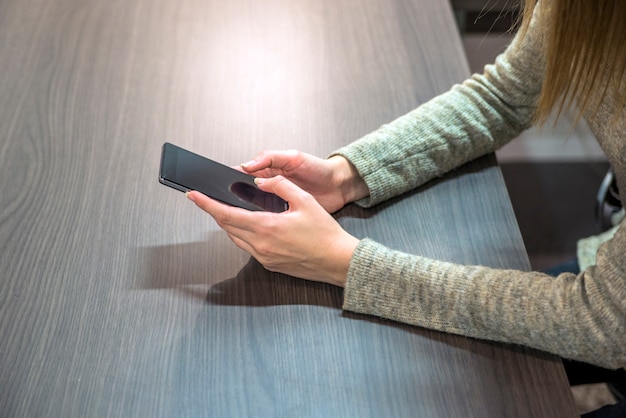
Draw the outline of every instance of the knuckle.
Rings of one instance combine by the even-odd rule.
[[[272,272],[277,272],[281,270],[280,268],[280,264],[276,261],[272,259],[264,259],[262,258],[258,260],[265,269]]]
[[[289,150],[283,151],[283,156],[286,162],[287,162],[283,168],[284,173],[290,173],[298,168],[302,163],[304,154],[300,151],[295,149],[291,149]]]
[[[273,254],[270,248],[266,245],[260,244],[255,247],[255,257],[259,263],[263,265],[266,269],[271,270],[275,268],[276,263],[273,257]]]
[[[279,272],[280,270],[280,269],[277,265],[271,264],[266,264],[262,266],[267,270],[271,272]]]
[[[257,158],[262,158],[260,159],[267,157],[271,155],[271,151],[266,149],[264,149],[257,154]]]
[[[259,257],[269,262],[271,259],[273,253],[272,248],[268,241],[264,240],[259,242],[255,245],[255,250]]]

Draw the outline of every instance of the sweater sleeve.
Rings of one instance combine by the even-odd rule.
[[[517,36],[505,52],[497,58],[495,64],[486,66],[484,74],[477,74],[443,94],[432,99],[411,112],[382,127],[332,154],[343,156],[352,162],[369,187],[370,196],[356,203],[368,207],[412,189],[464,163],[496,150],[530,126],[540,90],[544,65],[540,54],[536,52],[541,42],[541,35],[535,17],[525,37]]]
[[[395,251],[367,238],[360,242],[351,260],[344,295],[344,309],[461,335],[528,346],[569,358],[613,368],[626,367],[626,222],[597,253],[597,263],[578,275],[564,273],[556,278],[540,273],[461,265]],[[415,187],[465,162],[496,149],[529,125],[541,83],[540,18],[536,17],[524,39],[517,38],[493,66],[487,66],[484,75],[477,75],[408,114],[338,151],[353,163],[370,188],[370,197],[358,203],[364,206],[372,205]]]
[[[626,367],[626,263],[623,256],[626,246],[626,223],[622,223],[612,240],[604,244],[598,252],[598,264],[577,275],[565,273],[555,278],[542,273],[459,265],[395,251],[367,239],[362,240],[357,248],[351,263],[344,295],[344,309],[373,315],[428,328],[483,339],[520,344],[553,353],[563,357],[611,368]]]

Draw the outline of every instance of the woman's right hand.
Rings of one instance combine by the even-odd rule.
[[[330,213],[334,213],[348,203],[369,196],[369,191],[365,182],[359,175],[355,167],[342,156],[334,156],[328,159],[324,159],[294,150],[288,151],[263,151],[252,160],[241,165],[242,169],[246,172],[257,177],[269,178],[280,175],[288,179],[312,195],[324,209]]]

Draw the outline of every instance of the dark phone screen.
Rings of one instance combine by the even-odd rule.
[[[186,150],[169,143],[164,143],[162,153],[160,176],[160,182],[181,191],[195,190],[224,203],[254,211],[282,212],[288,208],[288,204],[276,195],[262,191],[255,185],[253,177],[249,175]]]

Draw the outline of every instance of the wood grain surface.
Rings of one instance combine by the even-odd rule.
[[[468,71],[448,3],[442,0],[269,0],[264,2],[192,0],[0,0],[0,417],[179,417],[308,416],[547,417],[576,415],[560,360],[531,350],[457,337],[341,311],[342,290],[267,272],[228,240],[212,221],[177,192],[157,183],[160,146],[166,140],[230,165],[245,162],[262,149],[295,148],[322,156],[408,111],[466,77]],[[358,236],[369,236],[394,248],[454,261],[526,269],[529,265],[495,158],[485,157],[413,193],[367,211],[350,206],[337,215],[343,226]]]

